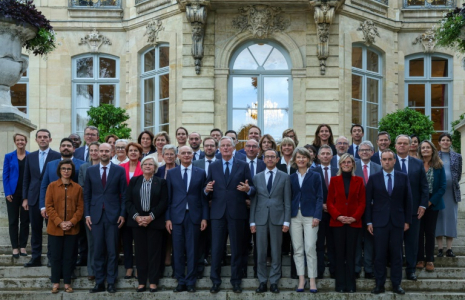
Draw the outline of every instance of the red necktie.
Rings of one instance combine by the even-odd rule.
[[[328,167],[323,168],[325,169],[325,173],[324,175],[325,179],[325,183],[328,189],[329,185],[329,181],[328,176],[329,178],[328,173]]]
[[[363,168],[363,173],[365,181],[365,183],[368,183],[369,178],[367,170],[367,165],[364,165]]]

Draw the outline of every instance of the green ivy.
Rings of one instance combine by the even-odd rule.
[[[429,118],[429,117],[415,110],[408,108],[402,110],[398,110],[394,113],[388,114],[379,121],[379,131],[385,131],[389,133],[391,137],[391,143],[390,148],[394,151],[395,137],[401,134],[411,135],[414,134],[419,137],[420,141],[425,140],[429,140],[434,132],[435,133],[433,125],[434,123]]]
[[[126,139],[130,138],[131,130],[126,122],[130,118],[125,109],[121,108],[108,104],[102,104],[98,107],[92,107],[88,110],[87,114],[89,117],[88,126],[94,126],[98,128],[100,133],[100,142],[104,142],[104,137],[110,134],[114,134],[120,138]]]
[[[460,123],[464,118],[465,120],[465,113],[461,115],[460,115],[459,119],[452,122],[451,121],[452,129],[452,135],[451,133],[452,139],[452,147],[455,152],[460,153],[461,153],[461,135],[459,131],[457,130],[455,130],[455,126]]]

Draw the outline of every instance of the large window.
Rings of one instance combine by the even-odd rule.
[[[406,106],[414,109],[430,117],[434,124],[435,133],[432,138],[434,142],[441,133],[449,131],[451,112],[452,79],[452,60],[449,56],[434,54],[424,54],[411,56],[406,59],[405,92]]]
[[[284,130],[292,126],[292,113],[291,106],[292,92],[291,63],[288,55],[283,48],[276,44],[270,42],[260,43],[249,42],[238,49],[231,59],[230,67],[228,113],[228,127],[240,133],[250,124],[254,124],[262,128],[262,132],[270,134],[279,142]]]
[[[141,77],[142,103],[141,107],[142,123],[142,130],[149,130],[155,133],[161,131],[169,132],[169,45],[161,45],[147,51],[142,54]]]
[[[352,124],[360,124],[364,127],[365,131],[364,139],[375,142],[377,138],[378,126],[378,122],[381,116],[382,110],[382,89],[383,85],[382,68],[382,61],[380,53],[364,45],[354,45],[352,49]]]
[[[106,8],[120,8],[121,6],[121,0],[69,0],[70,2],[70,7],[80,7],[99,8],[99,7]]]
[[[455,1],[453,0],[404,0],[404,7],[413,8],[438,8],[455,7]]]
[[[12,105],[16,107],[19,110],[26,114],[28,114],[29,91],[29,73],[27,69],[22,75],[20,79],[17,84],[16,84],[10,88],[11,99]],[[27,59],[26,55],[22,57]]]
[[[88,119],[87,112],[91,106],[96,107],[104,103],[119,106],[119,59],[112,56],[100,54],[93,54],[89,55],[85,55],[73,58],[72,74],[73,98],[72,105],[73,111],[72,128],[73,132],[82,133],[87,125]]]

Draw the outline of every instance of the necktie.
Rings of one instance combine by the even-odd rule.
[[[107,176],[106,171],[107,167],[102,167],[103,169],[103,174],[101,180],[102,180],[102,184],[103,188],[105,188],[107,179]]]
[[[253,159],[251,162],[250,160],[250,168],[251,174],[251,178],[253,178],[255,173],[254,163]]]
[[[43,151],[44,152],[40,152],[39,167],[40,165],[40,172],[41,174],[44,166],[45,160],[45,152]]]
[[[272,188],[273,174],[273,172],[271,171],[269,171],[270,176],[267,184],[267,187],[269,194]]]
[[[193,161],[197,160],[196,159],[196,153],[194,153],[193,156]]]
[[[358,149],[358,144],[355,149],[355,153],[354,157],[359,158]]]
[[[89,159],[89,150],[90,149],[86,148],[86,156],[85,161],[87,162],[91,161]]]
[[[366,185],[368,182],[369,178],[367,170],[367,165],[364,165],[363,168],[363,173]]]
[[[325,179],[325,183],[327,188],[329,187],[329,183],[328,172],[328,167],[324,167],[325,173],[324,175]]]
[[[207,160],[208,164],[206,171],[207,176],[209,172],[209,168],[211,164],[212,160]]]
[[[401,159],[402,163],[401,169],[403,173],[404,172],[406,175],[407,173],[407,168],[405,163],[406,159]]]
[[[186,192],[188,189],[188,179],[187,170],[189,169],[185,168],[184,170],[183,181],[185,186]]]
[[[229,162],[225,162],[226,165],[225,174],[224,174],[226,182],[230,181],[229,180],[230,171],[229,168]]]
[[[388,178],[388,193],[390,197],[392,194],[392,181],[391,174],[387,174]]]

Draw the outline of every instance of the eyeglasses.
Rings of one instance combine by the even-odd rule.
[[[61,169],[60,167],[61,171],[65,171],[68,172],[72,171],[72,168],[66,168],[62,167]]]
[[[94,137],[98,135],[97,134],[91,133],[86,133],[85,136],[90,136]]]
[[[125,147],[116,147],[114,148],[118,151],[125,150]]]
[[[265,159],[276,159],[276,156],[264,156]]]
[[[259,147],[256,145],[247,145],[244,147],[248,148],[252,148],[255,149]]]
[[[358,152],[363,152],[361,153],[366,152],[372,152],[372,150],[370,149],[359,149]]]
[[[338,142],[336,145],[340,146],[341,145],[350,145],[346,142]]]

